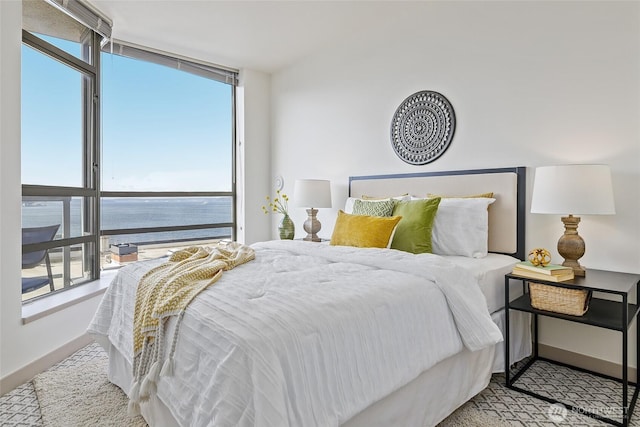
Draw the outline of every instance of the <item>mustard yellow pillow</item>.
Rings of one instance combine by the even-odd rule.
[[[369,247],[384,248],[388,247],[393,235],[395,228],[402,217],[398,216],[392,217],[380,217],[361,215],[352,215],[340,210],[335,224],[330,243],[330,245],[342,246]]]
[[[438,198],[436,197],[445,198],[491,198],[495,197],[493,192],[489,192],[487,193],[483,193],[475,195],[463,196],[447,196],[429,193],[427,194],[427,198]]]

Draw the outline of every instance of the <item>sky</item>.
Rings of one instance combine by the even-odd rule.
[[[232,86],[159,65],[102,52],[101,58],[102,66],[102,189],[106,191],[231,191],[232,119]],[[82,187],[82,148],[81,73],[23,45],[22,52],[22,183],[30,184]],[[43,36],[69,53],[79,56],[79,44]]]

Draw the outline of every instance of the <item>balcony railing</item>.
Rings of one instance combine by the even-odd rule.
[[[100,263],[102,270],[110,270],[117,269],[132,262],[148,260],[166,256],[174,251],[194,245],[209,245],[222,240],[218,238],[206,240],[138,245],[136,261],[120,262],[115,260],[108,241],[108,236],[104,236],[101,240]],[[50,251],[50,258],[54,281],[55,291],[64,290],[90,281],[83,272],[82,251],[78,250],[65,250],[58,248]],[[40,266],[30,269],[22,270],[23,277],[47,276],[47,271],[44,263]],[[23,301],[31,300],[51,293],[50,288],[47,286],[21,296]]]

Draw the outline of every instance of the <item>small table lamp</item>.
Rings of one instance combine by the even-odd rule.
[[[572,267],[576,276],[585,276],[585,271],[578,261],[585,254],[585,242],[579,235],[577,229],[581,217],[574,217],[573,214],[589,214],[594,215],[615,214],[611,175],[609,167],[605,165],[564,165],[562,166],[548,166],[536,168],[533,189],[531,208],[531,213],[554,214],[570,214],[561,218],[565,226],[565,233],[558,241],[557,250],[564,259],[563,265]]]
[[[293,201],[297,207],[307,207],[308,218],[304,223],[303,228],[309,234],[302,240],[317,242],[322,241],[317,235],[321,228],[321,224],[316,217],[318,210],[315,208],[328,208],[332,207],[331,200],[331,196],[330,181],[325,180],[300,179],[295,181],[294,188],[294,194]]]

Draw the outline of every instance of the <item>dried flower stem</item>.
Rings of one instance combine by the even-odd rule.
[[[288,215],[288,204],[289,198],[285,193],[281,193],[279,189],[276,193],[276,197],[272,200],[269,196],[265,196],[268,203],[268,209],[266,205],[262,205],[262,209],[265,214],[272,212],[280,213],[284,215]]]

